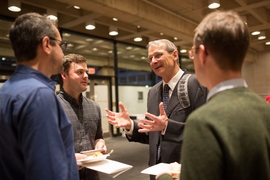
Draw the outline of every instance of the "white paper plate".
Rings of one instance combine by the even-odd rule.
[[[88,158],[77,160],[77,162],[84,163],[90,163],[99,161],[104,160],[110,155],[108,154],[104,154],[106,155],[101,155],[96,157],[90,156],[86,157]]]
[[[169,163],[160,163],[155,165],[154,165],[145,169],[142,171],[141,172],[141,173],[146,174],[156,175],[161,173],[163,172],[167,172],[175,175],[179,177],[180,171],[180,167],[178,172],[178,169],[176,172],[176,170],[174,171],[169,169],[170,165],[174,163],[167,164]]]
[[[79,153],[84,154],[88,156],[90,156],[96,153],[97,152],[102,152],[102,149],[98,149],[94,150],[82,151]]]

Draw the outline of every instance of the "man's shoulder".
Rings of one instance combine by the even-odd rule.
[[[203,92],[205,96],[206,94],[207,96],[208,92],[207,88],[201,85],[198,80],[195,74],[190,74],[190,76],[189,76],[187,84],[188,84],[188,90],[192,91],[193,90],[197,90],[199,88],[202,92],[202,94]]]
[[[86,104],[94,106],[99,107],[99,104],[93,100],[87,97],[83,96],[82,95],[83,101],[83,102],[88,103]]]
[[[96,102],[91,99],[83,95],[82,96],[83,101],[85,101],[90,103],[94,103]]]
[[[15,77],[14,77],[5,82],[1,89],[2,93],[11,94],[14,96],[25,96],[37,94],[40,92],[42,93],[46,93],[51,94],[49,93],[55,92],[46,84],[45,84],[37,79],[29,77],[29,78],[22,79]]]
[[[58,100],[63,101],[64,100],[64,96],[62,91],[61,91],[56,95]]]
[[[195,74],[188,74],[190,75],[188,79],[188,83],[191,84],[191,88],[193,85],[198,85],[196,86],[200,85],[197,78]]]
[[[178,79],[177,85],[180,86],[182,85],[187,86],[190,88],[190,87],[193,88],[194,86],[197,87],[200,85],[197,78],[195,74],[194,74],[187,73],[183,74],[179,80]]]
[[[178,83],[178,89],[177,89],[179,101],[181,103],[182,107],[191,107],[191,109],[195,109],[197,108],[206,102],[206,100],[208,92],[207,88],[201,86],[195,74],[184,74],[184,75],[180,80]]]

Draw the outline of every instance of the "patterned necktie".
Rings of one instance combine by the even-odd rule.
[[[163,104],[164,110],[166,109],[169,101],[169,92],[170,88],[167,83],[166,85],[165,83],[163,91]],[[159,141],[157,151],[157,163],[160,163],[161,161],[161,155],[160,148],[161,150],[160,143],[160,138]]]
[[[170,88],[167,83],[166,85],[165,83],[163,93],[163,105],[164,109],[166,109],[169,101],[169,92]]]

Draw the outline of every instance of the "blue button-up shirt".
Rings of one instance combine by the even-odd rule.
[[[0,175],[0,179],[41,180],[74,180],[78,179],[78,172],[74,152],[72,126],[54,92],[55,86],[54,82],[39,71],[35,70],[28,66],[18,65],[12,77],[4,83],[0,90]]]

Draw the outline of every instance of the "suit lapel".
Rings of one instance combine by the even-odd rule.
[[[163,82],[159,83],[156,87],[155,91],[153,91],[153,96],[150,98],[154,98],[150,101],[152,102],[151,106],[154,107],[154,111],[152,112],[155,112],[156,115],[159,115],[159,104],[162,100],[162,90],[163,86],[162,83]]]

